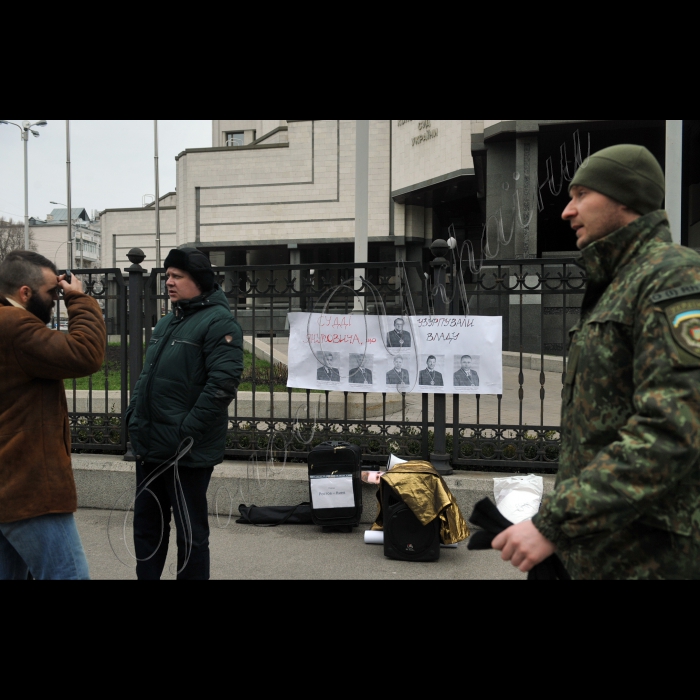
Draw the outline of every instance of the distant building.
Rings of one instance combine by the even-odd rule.
[[[102,267],[102,244],[101,223],[94,213],[92,219],[84,208],[72,208],[71,212],[73,241],[73,260],[69,267],[76,269],[95,269]],[[69,266],[67,258],[68,242],[68,224],[67,209],[55,209],[43,220],[33,217],[28,220],[38,252],[56,264],[58,268],[63,269]]]

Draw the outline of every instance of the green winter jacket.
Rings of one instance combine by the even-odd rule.
[[[134,390],[127,413],[127,422],[133,450],[138,457],[151,462],[160,462],[174,455],[180,442],[189,436],[194,439],[193,448],[179,464],[196,467],[211,467],[223,461],[228,423],[228,407],[234,397],[243,368],[243,341],[241,328],[231,313],[228,300],[217,285],[214,290],[190,300],[176,303],[172,312],[160,320],[155,328],[147,349],[143,370]]]
[[[563,396],[560,465],[554,492],[544,498],[542,508],[532,522],[556,547],[573,578],[690,578],[700,576],[700,330],[700,256],[692,250],[672,244],[665,211],[655,211],[585,248],[582,257],[589,278],[580,321],[570,332],[571,340]]]

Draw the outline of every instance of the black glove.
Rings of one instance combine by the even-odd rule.
[[[469,521],[476,526],[484,528],[475,532],[470,538],[468,544],[468,550],[484,550],[492,548],[492,543],[495,537],[514,524],[502,515],[494,503],[486,497],[476,505]],[[570,576],[557,555],[554,554],[533,568],[528,575],[528,580],[571,580]]]

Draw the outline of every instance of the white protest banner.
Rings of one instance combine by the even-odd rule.
[[[288,313],[290,327],[288,387],[340,391],[381,393],[391,391],[411,393],[472,394],[502,394],[502,316],[419,316],[413,317],[293,313]]]
[[[314,509],[340,508],[355,508],[353,489],[353,481],[351,473],[342,475],[314,476],[310,476],[310,486],[312,501],[312,505]]]

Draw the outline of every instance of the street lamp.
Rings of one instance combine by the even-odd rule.
[[[156,268],[160,268],[161,264],[160,235],[159,195],[159,166],[158,143],[158,121],[154,119],[154,145],[155,177],[155,207],[156,229]]]
[[[24,177],[25,199],[25,227],[24,225],[25,250],[29,250],[28,198],[28,163],[27,148],[28,136],[30,131],[34,137],[39,137],[40,133],[31,128],[36,126],[41,127],[46,126],[47,120],[42,120],[31,122],[25,119],[21,125],[8,121],[0,120],[0,124],[11,124],[17,126],[21,132],[21,137],[24,142]]]

